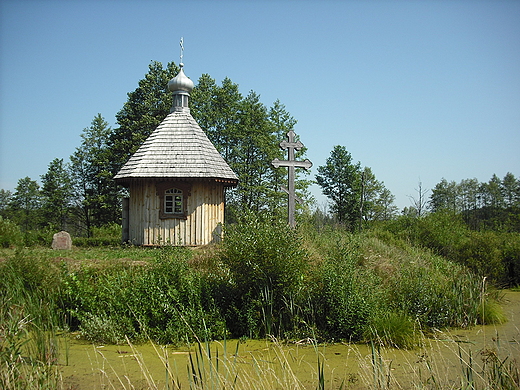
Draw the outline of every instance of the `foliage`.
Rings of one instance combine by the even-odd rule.
[[[397,208],[394,204],[395,196],[385,187],[383,182],[377,181],[372,171],[369,167],[365,167],[362,173],[361,181],[362,191],[362,197],[361,212],[365,220],[373,221],[386,220],[391,219],[396,214]]]
[[[234,329],[235,335],[244,335],[274,334],[283,331],[291,331],[294,326],[295,315],[294,311],[287,310],[287,303],[294,299],[305,278],[307,269],[307,255],[301,246],[301,241],[297,234],[283,222],[266,220],[250,215],[243,222],[228,229],[221,249],[218,254],[220,260],[230,271],[229,297],[236,297],[228,301],[229,323]],[[279,324],[276,328],[270,325],[277,322]],[[263,327],[264,332],[257,333]]]
[[[57,345],[55,333],[63,323],[57,310],[61,283],[60,270],[55,264],[51,264],[37,257],[31,252],[16,250],[13,256],[0,262],[0,325],[0,387],[7,389],[48,388],[57,388],[59,377],[57,366]]]
[[[507,322],[507,318],[497,300],[488,299],[483,301],[479,306],[478,313],[479,317],[478,322],[481,324],[501,324]]]
[[[41,198],[38,183],[28,177],[24,178],[19,180],[14,193],[10,199],[10,211],[8,215],[12,221],[16,221],[24,233],[38,228],[40,220],[40,204]]]
[[[467,225],[473,230],[488,230],[516,232],[520,232],[520,181],[509,171],[501,180],[496,174],[486,183],[479,183],[477,179],[465,179],[458,183],[454,181],[449,182],[443,178],[432,191],[429,205],[432,212],[449,212],[462,215]]]
[[[360,179],[361,168],[360,163],[353,163],[351,154],[347,151],[345,147],[337,145],[332,151],[331,155],[326,161],[326,165],[318,167],[318,173],[315,179],[322,189],[323,193],[332,200],[332,211],[337,214],[339,221],[348,224],[351,228],[357,225],[357,221],[359,221],[359,207],[361,186]]]
[[[1,215],[0,218],[0,247],[6,248],[19,245],[22,243],[23,238],[19,226],[14,223],[8,219],[4,219]]]
[[[93,227],[92,230],[91,237],[73,237],[73,245],[80,247],[116,247],[121,245],[122,229],[120,225],[114,223],[99,227]]]
[[[283,291],[295,289],[305,273],[306,263],[306,255],[300,246],[300,240],[293,230],[288,227],[286,223],[275,221],[266,221],[254,216],[250,216],[245,221],[238,225],[230,226],[226,233],[226,238],[219,253],[221,261],[229,267],[233,281],[240,293],[253,292],[258,295],[266,286],[277,296]]]
[[[165,117],[169,114],[172,103],[172,97],[167,88],[168,83],[179,71],[178,66],[171,62],[164,68],[160,62],[153,61],[149,64],[148,71],[143,79],[139,80],[137,89],[128,93],[128,99],[116,116],[119,127],[112,130],[109,135],[110,152],[112,157],[110,168],[111,172],[114,176],[128,159],[146,139]]]
[[[305,224],[295,231],[284,223],[250,216],[239,224],[227,227],[224,241],[217,246],[195,250],[171,247],[156,248],[106,247],[74,248],[61,261],[51,249],[7,250],[9,254],[0,264],[3,277],[0,286],[4,306],[12,309],[21,305],[37,326],[57,328],[65,317],[70,329],[79,330],[86,339],[114,343],[124,342],[126,337],[139,341],[149,339],[162,343],[180,343],[197,338],[258,337],[273,335],[282,338],[336,340],[357,340],[369,339],[406,348],[417,342],[415,329],[470,326],[482,321],[497,321],[500,317],[481,278],[469,272],[465,267],[413,246],[387,229],[380,228],[353,234],[341,227],[327,226],[319,230]],[[116,227],[100,229],[100,234],[117,234]]]
[[[410,349],[417,348],[420,344],[420,333],[415,320],[408,314],[401,312],[385,311],[372,317],[370,324],[364,336],[368,339],[372,340],[386,346],[399,348]]]
[[[44,225],[56,230],[65,230],[70,222],[73,197],[73,192],[70,172],[66,163],[65,165],[62,159],[54,159],[49,165],[47,173],[41,176],[42,185],[41,192],[42,205],[41,206]]]
[[[448,211],[438,211],[421,218],[403,216],[380,225],[384,229],[391,232],[396,236],[407,241],[416,246],[430,249],[435,253],[467,267],[481,277],[488,277],[491,281],[500,285],[518,285],[520,281],[520,247],[519,243],[520,233],[504,233],[489,231],[473,231],[465,224],[461,216]]]
[[[74,323],[79,324],[83,335],[88,339],[116,343],[124,342],[126,336],[132,339],[143,340],[150,338],[162,343],[177,343],[191,339],[194,335],[206,330],[212,338],[224,337],[224,326],[215,309],[211,299],[206,293],[206,288],[199,274],[189,271],[187,260],[189,255],[188,249],[165,249],[152,252],[153,262],[134,264],[110,263],[101,269],[94,267],[90,267],[68,273],[66,279],[66,307]],[[208,324],[207,330],[203,327],[204,322]]]
[[[80,226],[84,228],[86,235],[90,237],[92,228],[119,221],[120,213],[120,195],[116,185],[112,180],[113,176],[109,168],[114,158],[113,152],[109,148],[109,138],[112,131],[104,119],[99,113],[92,121],[91,126],[84,129],[81,135],[82,142],[71,157],[71,174],[75,196],[76,207]]]
[[[322,188],[322,192],[332,201],[331,208],[340,223],[344,224],[352,231],[357,228],[363,228],[363,221],[373,220],[384,220],[389,219],[396,213],[396,208],[393,204],[394,197],[382,182],[378,181],[369,167],[361,168],[360,162],[354,164],[351,154],[342,146],[337,145],[333,149],[324,166],[318,167],[318,173],[316,177],[317,184]]]
[[[252,90],[245,98],[240,93],[237,86],[227,77],[219,87],[209,75],[202,75],[192,94],[191,103],[191,112],[203,130],[239,178],[238,188],[227,191],[227,212],[233,220],[239,219],[244,210],[256,212],[267,211],[270,215],[279,216],[284,213],[286,195],[278,188],[283,185],[287,186],[286,169],[274,169],[270,163],[274,158],[285,159],[283,152],[279,148],[279,142],[285,139],[286,133],[294,128],[296,121],[286,110],[284,105],[277,100],[269,110],[260,100],[260,96]],[[308,198],[307,189],[310,183],[302,178],[298,171],[295,185],[299,196],[304,199]],[[296,154],[296,158],[301,158],[307,150],[303,149]]]
[[[9,207],[10,202],[12,195],[11,191],[2,189],[0,189],[0,215],[4,217],[7,215],[5,214]]]
[[[375,301],[370,293],[374,285],[370,279],[370,275],[363,272],[352,264],[349,259],[337,258],[325,262],[320,280],[323,285],[318,294],[319,303],[316,308],[317,314],[318,328],[323,328],[323,337],[335,339],[344,339],[352,341],[358,341],[362,338],[364,331],[375,308]]]

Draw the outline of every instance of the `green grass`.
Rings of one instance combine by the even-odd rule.
[[[120,344],[128,337],[135,341],[151,338],[158,342],[185,343],[185,323],[202,333],[201,323],[211,324],[211,337],[262,337],[269,335],[284,338],[316,337],[320,339],[357,341],[377,337],[386,344],[409,348],[417,343],[417,329],[472,326],[482,321],[496,323],[502,321],[499,308],[487,294],[481,279],[473,275],[462,266],[448,261],[428,251],[409,246],[395,239],[390,244],[370,232],[354,235],[338,228],[329,228],[318,232],[306,229],[295,232],[285,226],[254,220],[228,231],[223,245],[197,250],[182,248],[94,247],[57,251],[45,248],[1,249],[0,257],[6,259],[0,264],[12,282],[2,284],[7,296],[14,291],[27,295],[22,301],[43,301],[46,311],[34,315],[41,321],[56,321],[45,316],[65,318],[71,330],[80,329],[86,339]]]
[[[463,267],[427,250],[411,246],[396,236],[375,231],[353,234],[339,228],[327,227],[319,231],[305,227],[294,231],[281,224],[253,219],[226,231],[225,242],[218,246],[195,249],[169,247],[159,248],[143,248],[115,245],[108,247],[77,247],[63,252],[40,247],[0,249],[0,302],[3,308],[0,314],[1,340],[15,340],[3,348],[14,352],[3,356],[2,375],[7,378],[18,360],[20,345],[26,341],[31,361],[41,362],[35,375],[53,372],[55,342],[52,335],[61,330],[79,330],[86,340],[107,343],[139,342],[149,340],[164,344],[180,344],[196,340],[274,336],[281,340],[310,338],[323,341],[362,341],[404,349],[420,347],[422,334],[432,328],[471,327],[478,323],[502,323],[505,318],[484,280]],[[12,324],[23,324],[20,331],[15,331]]]

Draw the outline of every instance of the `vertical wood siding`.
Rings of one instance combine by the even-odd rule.
[[[172,218],[164,219],[159,219],[160,205],[160,200],[157,195],[155,182],[151,181],[130,185],[129,226],[129,239],[131,243],[138,245],[181,245],[194,246],[205,245],[220,240],[220,227],[224,220],[224,187],[218,184],[203,182],[194,182],[191,190],[191,194],[187,199],[187,219]]]

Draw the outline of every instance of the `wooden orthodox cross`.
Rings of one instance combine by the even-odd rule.
[[[295,168],[299,168],[310,169],[312,166],[312,162],[307,159],[303,161],[296,161],[294,152],[300,150],[304,145],[299,141],[295,141],[295,134],[293,130],[290,130],[287,134],[288,141],[282,141],[279,147],[283,150],[288,150],[288,160],[280,160],[276,158],[272,161],[272,165],[276,168],[283,167],[288,167],[288,189],[281,187],[288,195],[288,220],[291,227],[295,227],[295,220],[294,216],[295,210],[295,201],[302,202],[302,200],[297,197],[295,193],[294,183],[295,177]]]

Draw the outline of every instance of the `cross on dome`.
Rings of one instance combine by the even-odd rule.
[[[194,87],[193,81],[186,76],[183,69],[184,65],[182,61],[183,61],[184,44],[184,40],[181,36],[180,45],[180,69],[178,74],[168,82],[168,90],[173,93],[173,103],[172,107],[171,112],[179,110],[189,110],[188,105],[188,101],[190,94]]]

